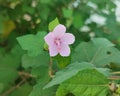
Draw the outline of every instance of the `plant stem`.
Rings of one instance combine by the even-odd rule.
[[[53,61],[52,63],[52,58],[50,58],[50,62],[49,69],[49,74],[52,79],[54,77],[53,72],[52,65]]]

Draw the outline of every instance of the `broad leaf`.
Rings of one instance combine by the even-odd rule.
[[[36,85],[33,87],[33,90],[29,96],[55,96],[56,91],[56,87],[54,87],[47,89],[43,89],[44,86],[45,85],[40,83]]]
[[[14,46],[10,53],[9,51],[7,54],[0,54],[0,61],[1,59],[0,64],[0,84],[2,84],[2,87],[3,91],[10,87],[12,85],[13,85],[15,80],[18,76],[17,68],[20,66],[21,58],[22,54],[23,54],[21,50],[20,51],[21,48],[17,46]]]
[[[68,94],[72,94],[72,96],[107,96],[109,92],[108,89],[109,89],[108,86],[108,82],[109,82],[106,76],[105,76],[98,71],[99,70],[93,69],[89,69],[81,71],[79,73],[66,81],[62,83],[59,87],[57,91],[56,96],[67,96]]]
[[[28,55],[31,56],[36,56],[42,53],[43,51],[44,43],[44,39],[43,39],[46,34],[46,32],[39,32],[35,35],[31,34],[19,37],[17,39],[22,48],[23,49],[28,51]]]
[[[73,62],[77,61],[82,62],[84,61],[89,62],[95,65],[101,67],[102,65],[102,67],[107,65],[111,63],[115,63],[119,65],[120,65],[120,59],[119,61],[120,55],[120,51],[115,48],[114,46],[115,45],[111,43],[111,42],[104,38],[93,38],[95,39],[91,39],[93,40],[89,42],[83,42],[76,47],[75,50],[75,51],[72,56],[72,62]]]
[[[49,68],[45,66],[42,65],[38,67],[32,69],[31,73],[35,78],[37,82],[42,84],[47,82],[51,79],[49,75]],[[43,73],[44,73],[44,74],[43,75]]]
[[[81,15],[82,14],[76,13],[75,13],[73,17],[74,17],[73,20],[73,26],[78,29],[82,26],[83,26],[84,22],[83,23],[83,19]]]
[[[54,85],[60,84],[61,83],[72,77],[78,73],[78,72],[83,70],[86,69],[93,68],[94,66],[92,64],[85,62],[80,63],[76,62],[77,63],[73,63],[69,65],[69,66],[62,70],[57,72],[55,75],[55,76],[51,82],[47,84],[44,88],[48,88]]]
[[[33,57],[28,56],[27,54],[23,55],[22,60],[22,65],[24,68],[28,68],[32,67],[32,68],[41,66],[41,65],[45,66],[49,66],[49,62],[50,62],[49,58],[49,54],[46,52],[41,53],[40,55]]]
[[[43,89],[43,88],[49,81],[51,79],[48,73],[49,73],[49,68],[45,66],[38,66],[40,67],[33,68],[31,73],[36,79],[37,83],[33,88],[33,89],[30,94],[29,96],[55,96],[56,88],[57,87],[53,87],[48,89]]]

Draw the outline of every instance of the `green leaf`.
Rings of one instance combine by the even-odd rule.
[[[59,69],[60,68],[65,68],[69,63],[70,65],[71,56],[65,57],[63,57],[59,55],[57,55],[57,56],[52,59],[55,59],[57,61]]]
[[[9,96],[28,96],[32,89],[32,86],[31,86],[27,83],[21,86],[17,89],[14,91],[13,90],[13,94],[12,92]]]
[[[120,30],[119,24],[116,23],[116,18],[115,14],[112,13],[106,16],[107,19],[106,22],[106,27],[105,25],[106,29],[105,31],[104,29],[104,33],[108,34],[107,35],[106,37],[113,41],[113,40],[117,40],[119,38],[120,32],[117,31]]]
[[[29,96],[55,96],[55,93],[57,88],[55,87],[54,87],[47,89],[43,89],[43,88],[50,80],[51,79],[48,73],[49,73],[49,68],[45,66],[41,65],[41,66],[34,68],[32,70],[31,74],[36,77],[37,84],[33,87],[33,89],[30,94]]]
[[[36,78],[37,84],[34,86],[32,91],[29,96],[55,96],[56,88],[56,87],[51,88],[47,89],[44,90],[43,88],[50,80],[51,79],[49,75],[49,67],[44,65],[41,65],[41,66],[34,68],[32,68],[31,74]],[[40,62],[44,62],[45,59],[42,60],[44,61],[40,61]]]
[[[78,29],[83,26],[84,22],[83,23],[83,19],[81,15],[82,14],[77,13],[74,15],[73,22],[73,26]]]
[[[63,11],[63,15],[65,18],[69,18],[72,17],[73,11],[70,9],[63,8],[62,11]]]
[[[3,90],[3,85],[4,84],[0,83],[0,94]]]
[[[42,84],[49,81],[51,79],[49,75],[49,68],[45,66],[42,65],[38,67],[32,69],[31,73],[35,78],[36,76],[36,80],[37,82]],[[44,73],[44,74],[43,75],[43,73]]]
[[[36,56],[42,53],[43,51],[44,43],[44,39],[43,39],[46,34],[46,32],[39,32],[35,35],[31,34],[19,37],[17,39],[22,48],[23,49],[28,51],[28,55],[31,56]]]
[[[119,86],[116,91],[116,92],[118,95],[119,96],[120,94],[120,84],[117,86]]]
[[[47,82],[49,82],[51,78],[50,77],[48,73],[49,73],[48,70],[49,72],[49,68],[45,66],[41,66],[43,65],[40,66],[32,69],[32,70],[31,74],[36,77],[37,83],[33,88],[33,89],[30,94],[29,96],[55,96],[56,88],[56,87],[51,88],[47,89],[43,89],[43,88]]]
[[[107,96],[109,92],[109,90],[108,85],[109,81],[106,76],[105,76],[100,72],[96,69],[87,69],[83,70],[78,73],[74,76],[61,84],[60,85],[56,93],[56,96],[66,96],[71,93],[72,94],[74,94],[71,96]]]
[[[40,55],[33,57],[28,56],[27,54],[23,55],[22,60],[22,65],[24,68],[28,68],[32,67],[33,68],[38,67],[42,65],[45,66],[49,66],[49,62],[50,62],[49,58],[49,54],[46,52],[41,53]]]
[[[40,84],[36,84],[33,88],[33,90],[29,96],[55,96],[56,91],[56,87],[54,87],[47,89],[43,89],[43,88],[45,84],[44,84],[38,83]]]
[[[4,91],[8,88],[12,86],[10,85],[13,85],[15,80],[18,76],[17,68],[20,66],[21,58],[21,57],[23,53],[21,50],[22,49],[18,46],[14,46],[16,47],[13,47],[11,51],[5,54],[0,54],[0,85],[2,82],[3,90]]]
[[[23,12],[26,12],[24,13],[28,12],[30,14],[34,14],[35,13],[35,9],[30,6],[29,6],[25,4],[23,4],[22,8]]]
[[[55,85],[59,84],[72,77],[78,73],[78,72],[83,70],[86,69],[93,68],[94,66],[92,64],[85,62],[80,63],[76,62],[77,63],[73,63],[69,65],[68,64],[68,68],[67,66],[66,68],[62,70],[57,72],[55,75],[55,76],[51,82],[47,84],[44,88],[48,88]]]
[[[47,4],[43,4],[39,5],[40,7],[40,15],[41,19],[40,17],[41,20],[46,20],[46,22],[49,16],[50,10],[50,9]],[[40,27],[43,28],[43,27],[44,26]],[[46,0],[42,0],[44,1]],[[47,27],[46,25],[45,27]]]
[[[59,22],[58,18],[55,18],[54,20],[49,23],[49,31],[52,32],[55,27],[59,24]]]
[[[120,66],[120,59],[119,61],[120,55],[120,51],[115,48],[114,46],[115,45],[111,43],[111,42],[104,38],[95,38],[93,39],[89,42],[83,42],[80,44],[75,48],[75,51],[72,56],[72,62],[73,62],[77,61],[82,62],[84,61],[89,62],[97,66],[97,67],[101,67],[111,64],[109,63],[114,63]]]

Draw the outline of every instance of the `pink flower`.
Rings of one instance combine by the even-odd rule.
[[[45,37],[46,38],[44,38],[49,47],[50,56],[56,56],[58,53],[62,56],[69,56],[70,54],[70,49],[68,45],[74,43],[75,39],[74,35],[73,35],[69,33],[65,33],[66,31],[66,27],[63,25],[60,24],[58,25],[54,28],[53,32],[49,32]]]

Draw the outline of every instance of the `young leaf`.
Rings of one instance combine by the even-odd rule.
[[[28,51],[28,55],[31,56],[36,56],[42,53],[43,51],[44,43],[44,39],[43,39],[46,34],[46,32],[39,32],[35,35],[31,34],[19,37],[17,39],[22,48],[23,49]]]
[[[49,31],[52,32],[55,27],[59,24],[59,22],[58,18],[55,18],[54,20],[49,23]]]
[[[80,71],[80,72],[71,78],[64,82],[60,85],[57,91],[56,96],[68,96],[66,95],[70,93],[73,94],[73,96],[107,96],[109,92],[108,83],[109,81],[106,76],[105,76],[100,72],[96,69],[87,69]]]

